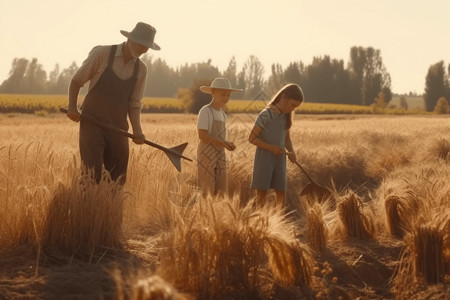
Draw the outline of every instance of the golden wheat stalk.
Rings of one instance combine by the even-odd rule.
[[[375,228],[372,219],[368,216],[364,214],[363,210],[362,201],[354,192],[350,191],[349,193],[342,198],[338,205],[338,214],[342,223],[344,227],[344,230],[349,237],[360,239],[374,238]]]
[[[306,247],[298,242],[293,235],[293,224],[289,223],[281,211],[269,206],[263,206],[257,210],[253,209],[251,203],[243,208],[239,206],[240,199],[236,197],[231,200],[203,199],[194,207],[189,218],[185,220],[178,216],[175,222],[172,232],[167,234],[164,243],[166,251],[162,252],[160,270],[161,276],[173,284],[178,290],[194,294],[201,298],[232,297],[244,294],[249,296],[260,288],[268,280],[267,273],[271,274],[272,280],[284,285],[310,285],[311,279],[313,260]]]
[[[99,184],[92,181],[90,176],[76,176],[74,173],[72,184],[68,186],[60,184],[54,193],[49,205],[44,224],[43,231],[43,246],[47,248],[54,248],[64,253],[77,256],[89,254],[91,260],[95,250],[121,247],[122,239],[122,218],[123,204],[125,197],[121,187],[104,177]]]
[[[308,240],[310,244],[310,247],[317,251],[321,251],[325,249],[327,245],[328,233],[328,229],[324,221],[322,211],[320,205],[317,203],[315,203],[312,208],[309,209],[307,218],[308,220]]]
[[[414,234],[413,245],[410,245],[414,252],[414,273],[416,278],[421,277],[429,284],[434,284],[439,282],[443,282],[445,271],[444,250],[443,252],[444,234],[439,229],[428,226],[419,226]]]
[[[448,254],[450,250],[448,239],[448,232],[438,226],[428,225],[418,225],[411,234],[406,235],[405,239],[405,246],[402,252],[399,264],[394,273],[391,282],[393,286],[393,290],[398,296],[405,292],[405,286],[409,286],[406,291],[412,291],[426,284],[434,284],[447,282],[450,275],[450,258]],[[447,223],[444,227],[450,226]]]
[[[396,196],[389,196],[385,201],[385,208],[388,227],[390,232],[393,236],[397,238],[402,239],[404,235],[408,228],[407,217],[408,219],[410,211],[406,211],[405,205],[405,201],[401,198]]]

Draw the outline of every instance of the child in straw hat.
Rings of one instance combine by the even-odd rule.
[[[232,88],[229,80],[225,78],[215,78],[210,86],[200,86],[201,91],[212,95],[212,99],[210,103],[202,107],[199,111],[197,129],[198,127],[199,142],[197,150],[198,176],[198,184],[202,192],[202,196],[221,194],[227,193],[228,185],[225,149],[229,151],[235,150],[236,146],[231,142],[227,140],[226,121],[227,117],[222,108],[229,100],[232,91],[243,91],[239,89]]]
[[[259,113],[249,137],[249,141],[257,147],[254,160],[253,176],[251,186],[256,189],[257,193],[256,199],[258,207],[263,205],[268,190],[272,188],[275,192],[277,200],[277,205],[284,206],[285,202],[285,193],[287,185],[286,174],[286,153],[290,161],[295,162],[296,157],[290,136],[290,130],[292,123],[292,116],[293,112],[302,102],[304,98],[301,88],[297,85],[292,83],[284,86],[278,91],[266,107]]]

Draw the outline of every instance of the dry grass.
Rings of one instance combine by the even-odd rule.
[[[416,278],[421,277],[429,284],[435,284],[439,282],[444,282],[444,277],[450,270],[446,270],[446,266],[444,258],[444,250],[443,246],[444,234],[439,229],[425,226],[419,226],[413,236],[414,240],[414,246],[411,247],[415,255],[414,264],[414,274]]]
[[[341,222],[343,226],[343,230],[348,237],[359,239],[366,239],[373,238],[375,233],[374,223],[372,217],[364,210],[363,205],[361,198],[357,196],[354,192],[350,191],[340,199],[337,208],[339,217]]]
[[[197,295],[203,299],[222,299],[230,297],[236,298],[247,297],[254,297],[267,285],[271,285],[275,282],[285,286],[294,285],[307,286],[311,281],[311,277],[313,261],[306,247],[297,241],[294,234],[294,225],[286,219],[282,212],[269,205],[255,210],[252,202],[241,208],[239,198],[233,198],[232,201],[224,200],[218,202],[213,198],[202,199],[187,213],[188,217],[176,216],[177,220],[172,231],[167,233],[161,246],[166,250],[162,252],[160,269],[161,275],[176,286],[179,290]]]
[[[46,214],[46,210],[53,191],[58,182],[58,177],[65,175],[58,172],[60,169],[48,167],[52,165],[57,166],[60,161],[58,157],[49,145],[31,142],[25,145],[21,143],[17,145],[11,144],[2,148],[2,183],[0,190],[1,207],[0,212],[0,233],[0,243],[2,250],[6,250],[22,243],[30,243],[35,247],[39,246],[42,239],[42,228]]]
[[[450,219],[447,219],[442,229],[434,225],[418,225],[413,232],[408,235],[405,239],[405,246],[400,261],[393,278],[393,289],[396,294],[403,297],[408,297],[412,291],[419,290],[428,284],[449,283],[450,267],[450,260],[448,254],[450,250],[448,243],[449,233],[448,231]],[[410,289],[405,289],[406,285]]]
[[[123,204],[125,200],[125,195],[121,187],[111,182],[105,178],[98,185],[87,177],[75,176],[69,187],[61,184],[57,187],[48,205],[48,209],[43,215],[45,216],[42,234],[42,247],[56,248],[70,255],[88,254],[91,261],[92,255],[100,249],[119,248],[122,243],[122,220]]]
[[[188,295],[180,293],[169,283],[157,275],[152,275],[148,277],[139,278],[139,276],[134,276],[130,287],[125,286],[124,282],[131,280],[122,277],[120,270],[115,269],[112,273],[118,288],[118,299],[122,300],[126,299],[139,300],[193,300],[194,298]]]
[[[326,249],[328,236],[328,229],[326,224],[323,218],[323,214],[320,205],[316,202],[309,210],[307,215],[308,223],[308,240],[310,244],[311,248],[317,251],[322,251]]]
[[[448,284],[450,253],[449,223],[450,213],[450,168],[446,161],[450,127],[446,118],[407,117],[337,117],[296,115],[291,134],[299,161],[319,183],[342,192],[337,198],[337,208],[320,205],[311,206],[298,194],[308,181],[295,165],[288,163],[287,211],[279,211],[270,206],[252,209],[253,192],[250,186],[254,148],[246,141],[254,115],[229,116],[230,135],[239,149],[229,154],[230,196],[223,199],[200,199],[195,197],[196,151],[197,140],[194,115],[143,115],[143,127],[148,139],[165,146],[174,146],[184,142],[190,143],[183,154],[194,159],[194,163],[182,162],[183,173],[179,174],[161,151],[145,146],[131,145],[128,181],[122,190],[105,180],[97,187],[79,176],[78,126],[62,116],[0,116],[0,266],[0,296],[29,295],[37,299],[56,299],[83,295],[87,298],[150,299],[158,296],[169,299],[250,297],[269,298],[321,297],[335,293],[343,297],[386,299],[405,296],[421,299],[416,288],[409,288],[409,283],[415,281],[422,291],[434,288],[430,283]],[[323,265],[326,275],[315,274],[312,268]],[[405,249],[400,261],[396,253],[399,242]],[[383,284],[392,275],[392,290]],[[378,254],[368,244],[381,245]],[[370,281],[367,274],[384,276]],[[342,234],[354,238],[342,240]],[[323,287],[329,287],[329,293],[324,292]],[[400,267],[392,274],[395,264]]]
[[[419,208],[419,201],[409,201],[405,198],[401,198],[393,195],[387,198],[385,202],[386,215],[389,232],[395,237],[401,239],[403,238],[406,232],[410,232],[414,221],[414,214]]]
[[[437,140],[431,145],[429,150],[431,154],[435,157],[443,160],[447,163],[449,162],[450,156],[449,157],[450,149],[450,144],[448,140],[443,138]]]

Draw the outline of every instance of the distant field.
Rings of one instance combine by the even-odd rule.
[[[406,96],[405,99],[409,110],[419,109],[421,110],[425,110],[425,104],[424,100],[422,96]],[[393,97],[389,104],[394,106],[399,107],[400,105],[400,96],[393,96]]]
[[[390,108],[383,110],[374,110],[372,107],[366,106],[339,104],[311,103],[305,102],[297,109],[296,113],[305,114],[412,114],[423,113],[424,105],[422,97],[407,97],[408,111],[399,108],[399,97],[394,97],[390,104]],[[44,115],[57,112],[59,108],[67,106],[67,95],[31,95],[9,94],[0,94],[0,113],[22,113]],[[143,106],[142,111],[145,113],[180,113],[184,112],[183,102],[175,98],[167,98],[145,97],[143,100]],[[227,109],[228,113],[254,113],[258,112],[264,108],[268,102],[260,100],[230,100]]]

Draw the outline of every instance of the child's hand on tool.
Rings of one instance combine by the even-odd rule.
[[[234,151],[236,148],[235,144],[233,142],[229,141],[223,141],[224,143],[224,147],[228,150],[230,151]]]
[[[286,150],[285,151],[286,155],[287,155],[289,160],[294,163],[295,162],[297,161],[295,152],[294,151],[290,152]]]

